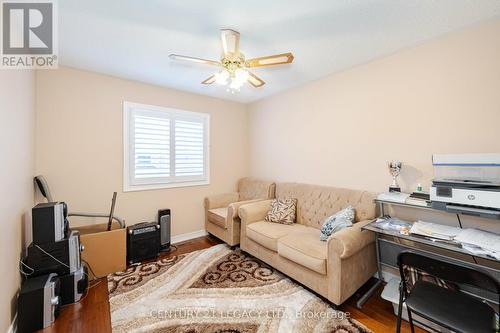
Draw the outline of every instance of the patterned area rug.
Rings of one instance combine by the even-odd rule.
[[[108,286],[110,297],[111,317],[113,332],[247,333],[282,332],[308,332],[365,333],[370,331],[359,323],[351,319],[343,312],[334,310],[323,300],[257,259],[229,249],[226,245],[218,245],[213,247],[172,258],[132,267],[123,272],[114,273],[108,276]]]

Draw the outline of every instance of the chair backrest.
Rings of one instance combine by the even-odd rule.
[[[486,273],[481,271],[432,258],[409,251],[405,251],[398,254],[398,265],[402,281],[406,281],[405,274],[403,266],[408,266],[425,272],[437,278],[453,283],[466,285],[491,292],[500,296],[500,285],[497,280]]]
[[[252,178],[242,178],[238,183],[239,200],[242,201],[246,200],[261,199],[270,199],[274,198],[275,192],[275,183],[271,181],[260,180]]]
[[[307,184],[295,183],[276,183],[276,198],[280,199],[293,198],[297,199],[297,223],[312,227],[320,230],[324,222],[327,217],[345,208],[350,204],[356,211],[355,222],[376,218],[376,206],[373,201],[376,196],[374,193],[366,191]]]

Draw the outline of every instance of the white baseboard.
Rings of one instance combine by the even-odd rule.
[[[16,313],[12,321],[10,326],[8,327],[7,332],[8,333],[16,333],[17,331],[17,313]]]
[[[205,229],[201,229],[203,230],[193,231],[195,232],[186,233],[178,235],[172,237],[171,242],[173,244],[174,244],[192,239],[202,237],[208,235],[208,234]]]

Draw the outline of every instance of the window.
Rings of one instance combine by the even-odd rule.
[[[209,183],[208,143],[209,139],[209,115],[205,114],[133,103],[124,102],[124,191],[129,191],[199,185],[204,185]]]

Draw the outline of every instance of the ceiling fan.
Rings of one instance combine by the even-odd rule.
[[[244,54],[240,52],[239,46],[240,36],[239,32],[229,29],[221,29],[221,37],[223,53],[220,61],[209,60],[193,57],[174,54],[169,54],[171,59],[176,60],[187,61],[221,67],[221,70],[200,83],[207,85],[215,83],[223,85],[229,84],[229,90],[233,93],[239,90],[244,83],[248,82],[253,86],[257,88],[262,86],[266,83],[257,76],[246,69],[249,68],[276,65],[292,63],[294,56],[290,52],[281,54],[255,58],[246,60]]]

